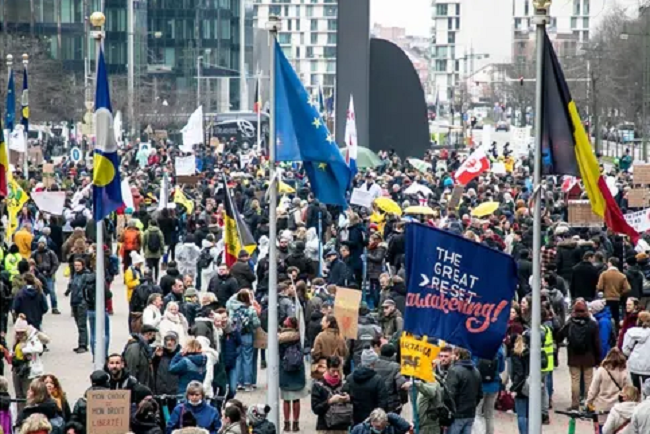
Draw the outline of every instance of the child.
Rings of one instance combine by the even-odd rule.
[[[247,411],[247,418],[253,434],[276,434],[276,429],[273,423],[267,420],[267,416],[271,409],[268,405],[260,404],[256,404],[249,407]]]
[[[0,428],[6,433],[12,433],[12,426],[13,426],[11,413],[10,409],[11,403],[11,398],[8,392],[8,380],[4,377],[0,376]]]

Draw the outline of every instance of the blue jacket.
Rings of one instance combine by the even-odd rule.
[[[484,394],[498,393],[501,387],[501,383],[500,378],[495,381],[488,383],[482,383],[482,390]],[[505,354],[504,347],[500,345],[497,355],[498,367],[498,371],[500,375],[505,369]],[[475,366],[478,366],[479,358],[473,357],[472,359]]]
[[[594,315],[599,327],[599,336],[601,345],[601,349],[600,360],[604,360],[605,357],[608,353],[611,348],[610,343],[610,337],[612,333],[613,324],[612,323],[612,317],[610,309],[608,306],[605,306],[603,310],[599,312]]]
[[[191,412],[197,422],[197,427],[208,430],[210,434],[217,434],[217,433],[221,426],[220,414],[218,410],[208,404],[204,400],[201,404],[194,406],[186,402],[177,405],[174,409],[168,421],[165,433],[170,434],[176,429],[181,428],[183,413]]]
[[[237,359],[240,353],[241,349],[241,337],[238,331],[233,330],[228,333],[224,333],[221,339],[221,348],[222,362],[224,363],[226,370],[230,370],[235,368]]]
[[[381,434],[405,434],[410,430],[411,424],[407,421],[398,415],[393,413],[387,413],[389,425]],[[352,429],[351,434],[372,434],[371,427],[369,420],[357,425]]]
[[[207,366],[207,356],[203,354],[194,354],[184,355],[180,352],[175,355],[170,364],[169,372],[178,376],[178,395],[184,395],[188,385],[191,381],[198,381],[202,384],[206,376]]]

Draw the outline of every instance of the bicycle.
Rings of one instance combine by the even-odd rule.
[[[578,419],[585,420],[593,422],[594,430],[594,434],[600,434],[600,428],[598,420],[598,416],[605,415],[609,413],[609,411],[593,411],[595,412],[585,411],[572,410],[568,411],[556,410],[553,413],[567,416],[570,418],[569,423],[569,429],[568,434],[575,434],[576,430],[576,420]]]

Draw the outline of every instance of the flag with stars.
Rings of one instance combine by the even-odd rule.
[[[276,152],[276,161],[302,161],[315,197],[323,203],[347,207],[346,193],[351,177],[350,169],[344,160],[333,138],[319,113],[319,103],[315,98],[311,98],[303,86],[293,68],[276,41],[275,82]]]
[[[9,130],[9,132],[13,131],[15,124],[15,107],[16,103],[15,96],[15,87],[14,74],[12,69],[10,69],[9,72],[7,84],[6,106],[5,121],[5,129]]]
[[[28,73],[27,66],[25,66],[23,72],[23,91],[21,97],[21,114],[22,116],[21,123],[23,126],[25,132],[29,131],[29,101],[28,78]]]

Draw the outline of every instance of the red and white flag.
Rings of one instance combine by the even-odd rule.
[[[462,185],[466,185],[475,178],[490,169],[490,163],[485,153],[482,149],[478,149],[470,155],[455,173],[455,178],[458,183]]]
[[[578,177],[568,176],[569,175],[565,176],[561,186],[561,190],[565,193],[568,193],[578,182]]]

